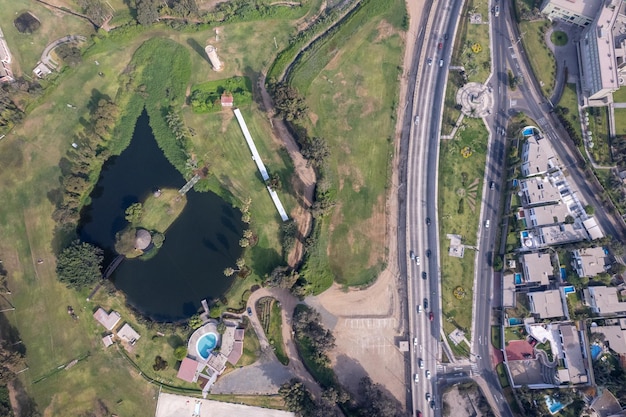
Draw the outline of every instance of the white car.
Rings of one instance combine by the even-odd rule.
[[[415,259],[416,264],[419,265],[420,265],[421,261],[419,256],[416,256]]]
[[[414,346],[417,346],[418,342],[418,339],[416,338],[414,338]]]
[[[424,363],[422,359],[419,359],[419,367],[420,369],[424,369]]]
[[[431,374],[429,370],[428,371],[427,369],[426,374],[427,379],[431,379]]]
[[[419,116],[415,116],[414,122],[416,126],[419,122]]]
[[[489,229],[490,224],[490,220],[486,220],[485,224],[485,228],[488,229]]]
[[[417,306],[417,311],[419,313],[417,314],[422,313],[423,309],[422,310],[422,306],[421,304]]]
[[[414,382],[417,383],[419,382],[419,374],[416,373],[414,376]]]

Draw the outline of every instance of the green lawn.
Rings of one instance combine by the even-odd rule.
[[[574,128],[582,138],[582,131],[580,119],[578,111],[576,85],[569,83],[565,85],[561,99],[558,104],[560,106],[569,109],[568,113],[564,115],[571,123]]]
[[[451,65],[456,66],[463,66],[469,78],[469,81],[484,82],[490,71],[490,56],[489,27],[487,23],[490,16],[489,6],[487,0],[472,0],[467,3],[463,10],[462,16],[460,20],[452,58]],[[481,15],[483,24],[474,24],[470,23],[470,11],[472,10]],[[472,45],[479,45],[476,51],[472,50]]]
[[[626,108],[614,108],[614,114],[616,135],[626,135]]]
[[[501,363],[496,366],[496,370],[500,384],[503,388],[505,388],[509,386],[509,382],[507,374],[507,371],[505,366],[504,363]]]
[[[293,81],[306,96],[310,111],[309,128],[312,134],[327,139],[331,152],[325,173],[336,201],[333,211],[323,222],[316,246],[309,255],[304,275],[319,291],[327,288],[333,278],[341,284],[360,285],[371,282],[384,267],[386,238],[385,209],[386,189],[389,180],[397,96],[398,67],[402,56],[402,42],[398,29],[381,32],[385,21],[392,21],[403,11],[404,3],[398,0],[388,2],[393,5],[384,15],[375,17],[361,27],[341,44],[341,49],[330,52],[322,47],[314,58],[327,63],[312,79],[309,68],[302,78],[297,72],[292,75]],[[309,87],[304,80],[312,80]],[[335,44],[334,37],[328,44]]]
[[[618,89],[618,91],[614,92],[613,95],[614,102],[619,103],[626,103],[626,87],[623,87]]]
[[[487,132],[481,119],[465,118],[463,122],[464,127],[458,131],[455,139],[441,141],[439,183],[439,209],[442,262],[441,266],[442,280],[442,304],[445,332],[450,333],[456,326],[468,332],[471,327],[474,260],[475,252],[467,247],[463,258],[452,257],[448,255],[450,240],[444,237],[448,234],[459,234],[462,238],[463,244],[472,246],[476,244],[476,236],[478,228],[486,154]],[[453,291],[458,285],[464,288],[466,295],[460,301],[453,295]],[[466,158],[462,155],[462,151],[470,149],[471,155]]]
[[[495,326],[491,326],[491,342],[493,347],[497,349],[501,349],[502,348],[501,335],[501,326],[497,326],[493,325]]]
[[[555,86],[556,74],[556,62],[553,54],[549,49],[545,42],[542,28],[547,29],[551,23],[546,20],[544,21],[524,21],[519,24],[520,32],[524,34],[522,41],[527,57],[528,57],[535,75],[541,84],[544,95],[548,98],[552,94]]]
[[[149,195],[147,199],[143,202],[143,206],[141,219],[138,224],[142,227],[148,230],[154,230],[165,233],[169,227],[178,217],[186,205],[187,201],[186,196],[181,196],[176,189],[163,189],[158,197],[154,195]]]
[[[285,345],[282,336],[282,325],[281,308],[278,302],[275,300],[272,304],[271,309],[269,326],[269,330],[267,334],[268,339],[273,348],[277,358],[283,365],[288,365],[289,361],[285,351]]]
[[[509,341],[520,340],[525,340],[526,336],[524,331],[524,335],[521,331],[525,328],[522,326],[515,326],[513,327],[505,327],[504,330],[505,343],[509,344],[508,343]]]
[[[138,45],[154,36],[169,36],[191,52],[192,75],[189,84],[236,75],[249,75],[252,81],[272,55],[274,46],[265,40],[276,36],[278,42],[285,42],[290,32],[289,23],[284,21],[235,24],[224,27],[220,47],[226,66],[223,73],[214,73],[190,39],[203,44],[212,32],[184,33],[168,31],[161,26],[137,32],[136,37],[109,35],[88,52],[82,64],[58,77],[56,84],[46,91],[44,104],[34,106],[23,122],[0,142],[0,199],[4,205],[0,215],[0,257],[9,273],[9,284],[13,293],[11,300],[17,309],[7,316],[18,329],[27,351],[28,371],[19,376],[45,415],[83,415],[94,409],[96,400],[101,400],[112,413],[120,415],[145,415],[146,410],[154,410],[157,388],[146,382],[113,347],[105,350],[100,340],[104,329],[98,326],[90,316],[98,303],[115,309],[142,335],[131,356],[145,374],[186,386],[174,378],[176,367],[171,341],[184,340],[188,335],[166,331],[166,337],[155,337],[156,331],[136,320],[121,297],[112,298],[102,289],[91,302],[85,301],[88,291],[79,294],[60,285],[56,279],[54,253],[61,242],[55,239],[52,219],[54,191],[59,188],[60,160],[70,147],[73,133],[80,129],[82,120],[89,118],[88,103],[100,93],[115,99],[118,89],[118,79]],[[185,122],[198,132],[193,139],[197,152],[209,153],[214,177],[212,187],[235,205],[251,196],[252,229],[258,235],[259,243],[246,252],[246,262],[255,272],[246,280],[236,279],[228,298],[233,307],[241,308],[252,284],[281,261],[278,234],[279,218],[258,175],[238,126],[231,116],[216,114],[209,116],[193,115],[189,106],[182,110]],[[80,33],[81,24],[67,22],[65,17],[32,36],[36,48],[21,39],[24,49],[12,40],[12,22],[4,19],[25,6],[44,17],[47,13],[36,2],[1,2],[0,24],[18,63],[26,62],[27,73],[48,40],[71,33]],[[289,159],[271,135],[269,121],[253,104],[244,114],[260,152],[269,168],[288,178],[292,169]],[[36,384],[32,382],[87,352],[91,353],[87,360]],[[256,339],[247,332],[242,364],[254,361],[259,348]],[[289,181],[284,181],[285,191],[279,193],[287,209],[295,207],[295,198],[290,197]],[[156,354],[162,356],[170,364],[166,370],[155,373],[152,368]],[[81,318],[74,322],[67,313],[69,304]]]
[[[595,162],[601,165],[612,165],[609,142],[608,111],[608,107],[595,107],[585,110],[589,115],[589,131],[593,133],[593,142],[594,146],[589,150]]]

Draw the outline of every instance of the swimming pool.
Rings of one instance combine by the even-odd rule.
[[[529,236],[529,235],[528,231],[522,231],[521,234],[523,238],[528,238]]]
[[[554,415],[555,414],[561,410],[566,406],[550,397],[551,396],[546,395],[544,398],[549,410],[550,414]]]
[[[573,286],[566,286],[568,287],[563,287],[564,294],[567,295],[575,292],[575,287]]]
[[[515,273],[514,276],[514,281],[516,285],[518,285],[522,284],[522,274],[520,273]]]
[[[592,344],[590,348],[591,352],[592,359],[595,360],[596,360],[601,353],[602,352],[602,348],[598,345],[596,344]]]
[[[519,318],[509,318],[508,321],[509,321],[509,325],[518,325],[523,324],[523,320]]]
[[[562,280],[566,280],[567,278],[567,276],[566,269],[562,267],[560,269],[560,275]]]
[[[525,128],[523,131],[523,135],[525,136],[529,136],[533,135],[534,131],[533,128]]]
[[[213,333],[208,333],[200,337],[196,345],[197,352],[202,358],[207,359],[211,351],[216,347],[217,341],[217,335]]]

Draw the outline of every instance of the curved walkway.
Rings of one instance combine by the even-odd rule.
[[[82,42],[86,41],[86,37],[79,35],[69,35],[62,38],[56,40],[47,45],[41,55],[40,60],[42,62],[51,69],[55,69],[58,65],[51,57],[50,55],[53,50],[60,45],[66,43]]]

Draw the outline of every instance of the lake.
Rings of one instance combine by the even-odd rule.
[[[227,267],[235,267],[235,261],[243,252],[238,243],[245,225],[241,220],[241,212],[231,206],[214,193],[199,193],[192,190],[187,193],[187,204],[180,216],[165,233],[166,239],[156,256],[148,260],[134,259],[125,259],[111,277],[116,287],[125,293],[129,304],[141,313],[156,321],[176,321],[185,319],[195,314],[200,307],[202,299],[215,299],[221,297],[235,278],[224,277],[223,270]],[[81,216],[80,236],[82,240],[95,244],[105,249],[106,254],[104,268],[116,255],[114,251],[115,234],[126,226],[125,210],[130,204],[143,201],[153,191],[160,188],[181,188],[186,182],[180,173],[172,166],[158,147],[148,122],[149,118],[144,110],[137,122],[131,143],[120,155],[109,159],[104,165],[97,184],[91,195],[91,204],[83,209]]]

